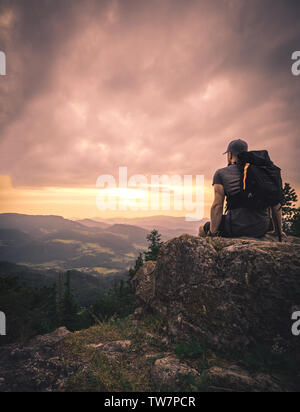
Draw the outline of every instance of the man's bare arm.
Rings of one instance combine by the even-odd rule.
[[[223,212],[224,203],[225,195],[223,186],[219,184],[215,184],[214,187],[214,192],[215,196],[214,201],[211,208],[211,225],[210,229],[211,233],[216,233],[218,230],[221,223]]]

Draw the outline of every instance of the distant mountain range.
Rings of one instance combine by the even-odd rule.
[[[154,229],[158,230],[162,235],[162,240],[168,240],[174,237],[181,236],[184,232],[192,235],[196,235],[198,231],[199,226],[205,223],[209,219],[205,218],[200,221],[186,221],[184,217],[176,217],[161,215],[157,215],[159,216],[155,216],[136,218],[122,218],[104,219],[97,217],[92,219],[76,220],[80,223],[86,225],[90,227],[95,227],[98,225],[112,225],[116,224],[123,225],[131,225],[140,227],[146,230],[150,231]]]
[[[157,229],[162,235],[162,241],[167,240],[185,233],[196,234],[201,222],[187,222],[184,218],[164,216],[159,216],[131,219],[122,218],[100,221],[99,218],[74,221],[58,216],[37,216],[8,213],[0,215],[0,259],[21,264],[28,264],[49,269],[57,268],[68,269],[83,269],[96,267],[99,272],[103,267],[103,272],[126,270],[140,251],[144,250],[147,245],[146,237],[152,229]]]
[[[57,216],[37,216],[14,214],[0,214],[0,260],[21,264],[25,264],[42,269],[75,269],[82,270],[93,269],[97,272],[106,274],[126,270],[132,264],[138,253],[146,248],[147,243],[146,239],[148,231],[142,228],[131,225],[107,224],[88,222],[76,222]]]
[[[147,236],[151,230],[156,229],[162,234],[162,241],[167,240],[185,233],[196,234],[200,222],[187,222],[182,218],[159,216],[149,218],[100,220],[99,218],[74,221],[58,216],[37,216],[8,213],[0,215],[0,276],[15,275],[30,284],[38,287],[47,286],[56,282],[59,273],[68,270],[72,270],[72,282],[82,302],[90,302],[92,297],[102,291],[106,290],[116,281],[127,278],[128,269],[133,265],[139,253],[147,249]]]

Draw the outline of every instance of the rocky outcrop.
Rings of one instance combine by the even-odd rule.
[[[129,317],[120,321],[102,323],[84,331],[71,333],[64,327],[52,333],[37,337],[25,344],[15,344],[0,348],[0,392],[36,391],[117,391],[137,389],[144,391],[155,390],[233,392],[262,392],[299,391],[300,383],[299,368],[300,338],[292,335],[292,313],[300,308],[300,245],[298,240],[281,244],[267,240],[202,238],[185,235],[169,241],[163,245],[157,262],[147,262],[136,274],[132,282],[142,305]]]
[[[137,295],[146,306],[159,313],[166,322],[169,335],[175,339],[194,338],[214,349],[228,353],[241,352],[251,345],[266,345],[271,349],[277,350],[278,342],[280,342],[280,350],[289,353],[299,350],[300,339],[293,336],[291,332],[292,322],[290,317],[300,303],[300,245],[298,241],[280,243],[266,240],[242,239],[202,238],[184,235],[166,242],[162,247],[157,263],[147,262],[137,273],[133,280]]]
[[[0,348],[0,392],[32,392],[41,391],[45,392],[54,391],[63,391],[66,379],[72,375],[79,366],[77,362],[65,364],[63,355],[59,352],[59,347],[70,333],[66,328],[63,327],[58,329],[54,332],[46,335],[36,337],[26,345],[16,344]]]
[[[132,285],[135,290],[136,295],[142,299],[144,303],[148,303],[153,296],[154,292],[153,272],[154,272],[156,266],[156,262],[151,261],[147,261],[139,270],[137,275],[132,280]]]

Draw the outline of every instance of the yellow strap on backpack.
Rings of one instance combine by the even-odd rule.
[[[247,189],[246,188],[246,186],[247,172],[250,165],[250,163],[246,163],[245,167],[244,168],[244,173],[243,186],[243,190]]]

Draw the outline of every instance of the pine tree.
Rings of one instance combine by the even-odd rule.
[[[144,254],[140,253],[135,263],[135,264],[134,268],[130,268],[129,271],[129,276],[130,280],[133,279],[133,278],[137,272],[143,265],[144,263],[143,259],[143,255]]]
[[[282,204],[283,228],[286,234],[294,236],[300,236],[300,209],[296,207],[296,202],[298,201],[298,197],[296,193],[295,189],[293,189],[289,183],[285,183],[283,191],[284,197]]]
[[[300,237],[300,208],[296,209],[295,210],[293,216],[290,221],[290,225],[289,227],[288,234],[293,236]]]
[[[67,270],[66,277],[64,295],[62,303],[62,321],[64,325],[65,326],[70,329],[73,330],[77,327],[76,326],[78,319],[78,311],[79,309],[71,289],[71,272]]]
[[[151,233],[147,236],[147,240],[149,243],[148,251],[144,253],[145,257],[145,261],[149,261],[151,260],[156,261],[158,257],[158,254],[160,249],[163,244],[163,242],[161,242],[161,234],[155,229],[151,231]]]
[[[64,274],[60,272],[58,275],[58,279],[56,291],[56,315],[58,322],[59,326],[63,326],[63,309],[64,289],[64,285],[63,280]]]
[[[285,183],[284,187],[283,192],[284,199],[282,203],[282,211],[283,219],[287,221],[291,220],[295,211],[296,202],[298,201],[298,197],[296,193],[295,189],[293,189],[289,183]]]

